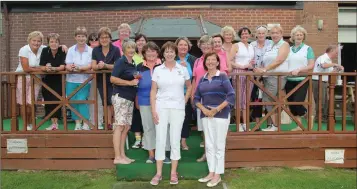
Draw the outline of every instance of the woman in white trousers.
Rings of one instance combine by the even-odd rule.
[[[165,158],[165,149],[168,126],[170,124],[170,129],[169,133],[170,137],[171,152],[170,156],[171,162],[171,171],[170,184],[178,184],[178,178],[177,171],[178,161],[181,157],[180,152],[180,147],[181,133],[185,115],[185,105],[190,98],[191,90],[191,82],[187,68],[175,62],[175,58],[177,54],[177,46],[171,42],[167,42],[162,46],[161,51],[165,61],[163,64],[155,68],[153,73],[150,97],[150,101],[153,120],[156,126],[156,150],[155,155],[157,170],[156,174],[151,181],[150,184],[157,186],[162,178],[162,171],[163,161]],[[186,96],[184,94],[184,88],[185,84],[187,89]]]
[[[220,72],[220,60],[218,55],[214,52],[205,55],[204,60],[204,68],[207,72],[200,80],[195,92],[194,103],[201,111],[201,115],[204,133],[205,133],[205,145],[208,168],[209,168],[209,173],[206,177],[199,179],[199,182],[206,183],[208,187],[215,187],[221,180],[220,175],[224,173],[224,162],[225,154],[226,136],[228,131],[230,120],[230,113],[231,109],[230,106],[234,107],[235,99],[235,93],[228,77],[225,72]]]

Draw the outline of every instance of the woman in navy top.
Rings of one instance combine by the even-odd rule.
[[[101,27],[98,33],[99,42],[99,46],[94,48],[92,54],[92,66],[94,71],[101,70],[113,70],[114,66],[114,62],[116,62],[121,56],[120,52],[118,47],[112,45],[111,40],[112,38],[110,29],[106,27]],[[106,81],[106,101],[104,101],[104,89],[103,74],[97,74],[97,87],[102,100],[103,108],[105,107],[105,104],[107,104],[107,109],[108,115],[107,119],[108,127],[111,128],[112,122],[112,116],[114,111],[113,108],[111,98],[113,92],[113,88],[110,82],[110,78],[111,74],[109,73],[105,73]],[[103,129],[102,126],[98,128]]]
[[[209,173],[206,177],[199,179],[199,182],[208,182],[207,186],[210,187],[216,186],[221,180],[220,174],[224,174],[224,161],[226,137],[230,121],[230,113],[231,109],[230,106],[234,106],[235,100],[235,93],[227,75],[223,72],[220,72],[220,61],[219,56],[215,53],[207,53],[204,58],[204,68],[207,72],[200,80],[195,93],[194,99],[194,103],[201,111],[201,116],[203,127],[205,134],[205,143],[207,162],[209,170]]]
[[[115,155],[114,164],[129,164],[135,161],[125,156],[125,143],[128,132],[132,123],[133,112],[134,102],[136,96],[137,90],[137,85],[139,81],[135,76],[136,67],[133,58],[135,51],[136,45],[133,41],[129,41],[123,43],[123,51],[124,55],[119,59],[115,62],[113,70],[111,75],[110,80],[113,85],[113,89],[112,102],[114,109],[114,116],[115,122],[113,125],[113,143]]]
[[[155,156],[154,152],[156,143],[156,138],[155,125],[152,119],[151,107],[150,102],[150,95],[152,80],[152,76],[154,68],[160,64],[157,60],[160,52],[159,47],[153,42],[149,42],[145,44],[142,50],[142,53],[144,57],[144,62],[137,65],[137,69],[140,73],[142,77],[139,81],[138,88],[137,97],[137,101],[136,105],[139,107],[143,128],[145,135],[143,139],[143,148],[149,152],[149,157],[146,163],[155,163]]]

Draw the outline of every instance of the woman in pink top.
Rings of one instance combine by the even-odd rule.
[[[119,48],[121,55],[123,55],[122,46],[122,45],[124,41],[124,39],[128,39],[129,38],[131,33],[131,29],[130,25],[126,23],[122,23],[118,28],[118,35],[119,39],[116,41],[112,43],[115,46]]]
[[[253,69],[253,65],[255,64],[254,55],[254,50],[253,46],[248,43],[248,40],[251,35],[251,31],[247,27],[243,27],[238,31],[238,35],[241,39],[241,42],[234,44],[229,55],[229,59],[233,68],[233,73],[247,72]],[[239,131],[247,131],[246,127],[247,115],[245,110],[246,108],[246,92],[250,92],[252,89],[252,85],[246,86],[246,76],[240,76],[240,86],[239,101],[239,111],[242,111],[243,119],[243,123],[239,125]],[[236,90],[236,77],[234,76],[232,78],[233,82],[233,86]],[[240,118],[235,118],[238,119]]]
[[[194,104],[193,101],[196,88],[201,78],[205,75],[206,71],[205,71],[203,63],[204,61],[204,56],[208,53],[212,52],[213,50],[213,43],[212,38],[207,35],[203,35],[198,42],[198,46],[201,50],[202,52],[202,56],[195,61],[193,69],[193,75],[192,86],[193,84],[192,90],[193,88],[191,95],[191,104]],[[203,127],[202,122],[200,115],[201,111],[197,108],[197,125],[198,131],[203,131]],[[205,161],[206,159],[205,152],[202,157],[197,160],[199,162]],[[199,145],[202,147],[204,146],[204,142],[203,142]]]
[[[227,52],[223,50],[222,46],[223,44],[224,39],[223,39],[222,35],[218,34],[216,34],[212,36],[213,44],[213,50],[218,54],[220,61],[220,71],[223,72],[227,73],[228,76],[228,67],[229,62],[227,60]]]

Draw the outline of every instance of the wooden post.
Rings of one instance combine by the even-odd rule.
[[[29,123],[27,121],[28,117],[27,112],[27,103],[26,94],[27,96],[26,85],[27,85],[26,80],[27,80],[26,75],[21,75],[22,83],[22,103],[21,110],[23,114],[22,113],[23,118],[22,116],[23,122],[23,129],[21,130],[26,131],[27,131],[27,126]]]
[[[98,99],[97,94],[97,74],[93,74],[94,78],[93,79],[92,86],[94,89],[94,103],[95,101],[94,106],[94,123],[95,127],[94,130],[98,130],[98,101],[97,97]]]
[[[104,73],[102,74],[103,80],[103,84],[102,82],[103,88],[103,100],[102,102],[104,106],[103,105],[104,113],[104,126],[105,130],[109,129],[107,128],[108,122],[108,115],[107,100],[107,92],[106,77],[106,73]],[[135,109],[135,106],[134,107]]]
[[[3,104],[4,102],[4,95],[3,90],[5,89],[6,85],[7,84],[3,83],[2,79],[2,75],[0,71],[0,80],[1,84],[0,89],[0,97],[1,95],[0,104],[1,109],[0,112],[0,132],[3,131],[3,119],[4,113],[5,108]]]
[[[277,85],[278,89],[278,99],[277,99],[279,103],[278,104],[278,111],[276,115],[275,114],[277,123],[278,131],[279,133],[281,130],[281,109],[282,109],[281,107],[284,103],[284,101],[282,101],[281,92],[281,79],[280,75],[277,76],[278,82],[277,80],[278,87]]]
[[[34,77],[38,77],[35,75],[31,74],[30,77],[31,89],[30,93],[31,91],[31,119],[34,132],[36,130],[37,130],[36,124],[35,111],[35,101],[38,99],[35,99],[35,85],[33,76]]]
[[[64,131],[68,131],[67,124],[67,108],[66,108],[68,103],[68,99],[66,97],[66,89],[65,84],[66,86],[65,78],[65,74],[61,74],[61,78],[62,92],[63,101],[62,102],[62,113],[63,121]]]
[[[245,117],[246,121],[246,132],[249,132],[250,126],[250,105],[251,89],[251,80],[250,82],[251,76],[247,75],[246,76],[246,98],[245,96],[246,100],[246,119]]]
[[[320,131],[322,126],[322,94],[323,96],[322,91],[322,75],[319,75],[318,86],[318,103],[317,101],[318,105],[318,115],[315,116],[318,116],[318,131]],[[326,88],[325,90],[327,90]],[[315,103],[316,105],[316,102]]]
[[[309,81],[308,96],[308,103],[309,101],[308,110],[308,131],[312,130],[313,129],[313,125],[314,121],[312,118],[312,104],[313,106],[312,100],[312,96],[313,90],[312,92],[313,85],[312,80],[312,76],[310,75],[311,76],[307,76],[309,77]]]
[[[343,81],[342,88],[343,86],[342,101],[342,131],[346,131],[346,111],[347,105],[346,98],[347,92],[346,88],[347,82],[347,76],[341,76],[343,77]]]
[[[357,101],[357,74],[355,77],[355,85],[354,94],[355,92],[354,99],[355,97],[354,102],[354,126],[355,124],[354,131],[356,131],[357,129],[357,120],[356,122],[357,114],[357,103],[356,105]]]
[[[235,107],[236,115],[236,124],[237,132],[239,132],[240,118],[240,75],[236,75],[235,77],[236,77],[236,104],[236,109]]]
[[[335,125],[334,111],[334,107],[335,93],[334,93],[336,81],[336,76],[330,75],[329,76],[329,97],[328,118],[328,127],[329,133],[334,133],[335,129],[334,127]]]
[[[10,94],[11,98],[11,131],[12,133],[17,131],[18,129],[18,124],[16,108],[16,75],[10,75],[10,79],[11,95]]]

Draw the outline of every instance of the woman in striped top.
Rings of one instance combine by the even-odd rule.
[[[205,144],[208,168],[209,168],[209,173],[206,177],[199,179],[199,182],[208,182],[207,187],[215,187],[221,180],[220,174],[224,174],[224,167],[225,147],[226,137],[230,121],[230,106],[233,106],[235,102],[235,94],[226,73],[220,71],[220,57],[215,53],[207,53],[204,59],[204,68],[207,72],[200,80],[195,93],[194,100],[195,105],[200,109],[202,122],[205,135]]]

